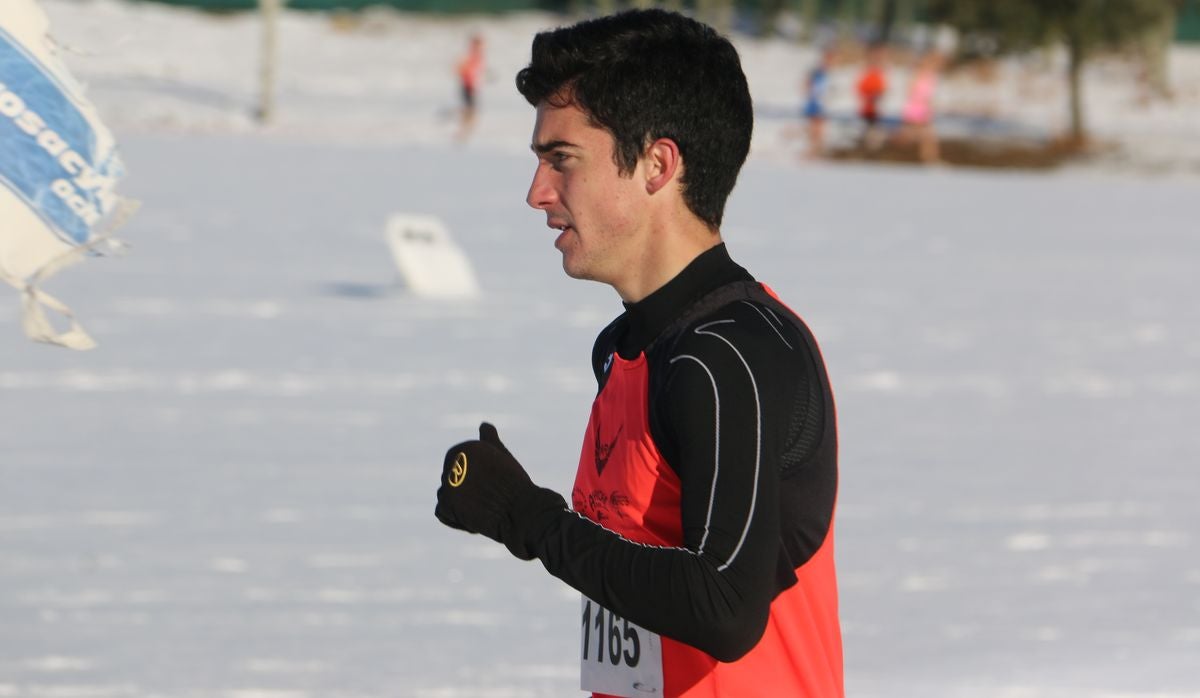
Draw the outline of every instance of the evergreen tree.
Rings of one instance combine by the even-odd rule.
[[[1084,142],[1086,135],[1082,103],[1081,75],[1085,63],[1099,51],[1134,46],[1173,12],[1177,0],[929,0],[927,8],[931,20],[948,24],[958,30],[962,36],[978,43],[981,38],[997,52],[1019,51],[1059,43],[1065,48],[1068,58],[1067,77],[1069,86],[1070,136],[1078,142]]]

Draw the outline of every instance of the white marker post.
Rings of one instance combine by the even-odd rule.
[[[430,216],[395,214],[389,218],[385,236],[396,264],[407,286],[414,294],[425,297],[449,299],[467,299],[479,297],[480,289],[470,262],[464,252],[452,240],[448,231],[438,218]]]

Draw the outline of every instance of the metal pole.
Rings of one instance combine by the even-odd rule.
[[[261,123],[268,123],[272,120],[274,112],[274,98],[278,15],[284,0],[259,0],[260,13],[262,20],[262,33],[260,77],[260,98],[257,116]]]

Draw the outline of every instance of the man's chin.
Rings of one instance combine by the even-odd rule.
[[[585,280],[589,278],[580,270],[573,268],[564,257],[563,264],[563,270],[567,276],[574,279]]]
[[[583,265],[574,262],[568,252],[563,252],[562,267],[567,276],[574,279],[583,280],[594,280],[594,278]]]

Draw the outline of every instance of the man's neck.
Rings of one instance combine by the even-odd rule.
[[[701,254],[722,243],[720,232],[715,232],[693,216],[689,216],[681,222],[678,218],[660,228],[651,230],[647,235],[643,253],[625,276],[613,286],[625,303],[636,303],[660,288],[676,276]]]
[[[744,269],[731,260],[724,245],[718,245],[702,254],[677,275],[660,288],[635,304],[626,304],[625,328],[617,337],[617,351],[623,358],[631,359],[641,352],[689,307],[709,293],[723,286],[740,281],[754,281],[753,277]]]

